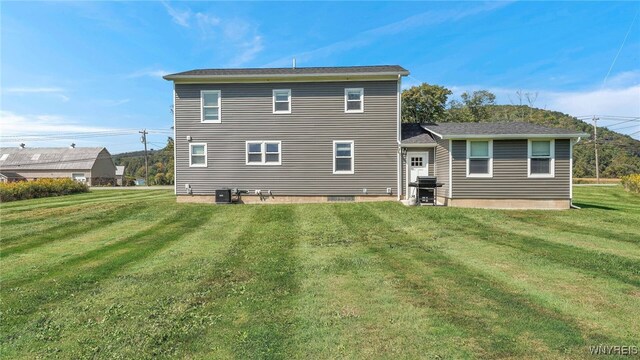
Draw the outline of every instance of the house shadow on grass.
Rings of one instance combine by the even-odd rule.
[[[590,203],[585,203],[575,202],[572,204],[582,209],[597,209],[606,210],[617,211],[620,209],[610,207],[608,206],[601,205]]]

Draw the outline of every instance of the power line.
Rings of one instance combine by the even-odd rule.
[[[622,50],[630,33],[633,26],[640,11],[637,11],[631,23],[622,43],[616,54],[608,71],[603,81],[603,85],[605,84],[614,66],[616,61]]]

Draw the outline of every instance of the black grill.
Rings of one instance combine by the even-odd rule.
[[[416,187],[416,199],[419,204],[424,204],[429,203],[435,205],[437,196],[437,188],[443,186],[443,184],[437,182],[437,177],[429,176],[418,176],[415,182],[408,183],[410,187]]]

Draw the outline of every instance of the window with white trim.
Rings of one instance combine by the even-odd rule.
[[[554,140],[528,140],[528,177],[554,177]]]
[[[357,113],[364,112],[364,88],[345,88],[345,112],[349,113],[352,112]]]
[[[286,114],[291,114],[291,89],[274,89],[273,92],[273,113],[275,114],[279,113]]]
[[[207,167],[207,145],[204,143],[189,143],[189,156],[190,160],[189,167]]]
[[[490,140],[467,140],[467,177],[492,177],[493,157],[493,142]]]
[[[333,153],[334,157],[333,166],[333,174],[354,174],[354,142],[350,140],[346,141],[333,141]]]
[[[201,122],[221,123],[221,90],[201,90]]]
[[[281,141],[246,141],[246,165],[281,165]]]

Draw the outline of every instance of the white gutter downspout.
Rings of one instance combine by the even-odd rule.
[[[573,146],[579,142],[580,142],[581,138],[579,136],[575,141],[575,143],[573,139],[570,140],[570,193],[570,208],[579,208],[573,205],[573,153]]]
[[[173,88],[173,126],[174,154],[174,195],[177,195],[177,156],[176,158],[177,152],[177,148],[176,125],[176,105],[175,107],[176,101],[175,102],[176,96],[175,83],[174,81]]]
[[[402,188],[401,180],[402,176],[401,161],[401,151],[402,153],[401,144],[401,79],[402,75],[398,75],[397,90],[397,135],[396,133],[397,140],[397,200],[399,201],[401,200]]]

